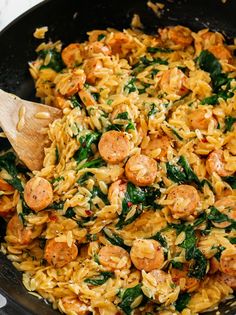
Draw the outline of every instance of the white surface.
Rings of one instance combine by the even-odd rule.
[[[7,301],[5,297],[0,294],[0,308],[3,308],[7,303]]]
[[[8,24],[18,16],[33,6],[37,4],[43,0],[0,0],[0,30],[1,30]]]

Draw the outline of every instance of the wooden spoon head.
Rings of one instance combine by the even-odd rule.
[[[49,145],[48,130],[49,124],[62,116],[62,112],[59,109],[33,102],[23,100],[14,95],[5,92],[0,89],[0,124],[9,141],[16,152],[20,160],[31,170],[39,170],[43,167],[44,153],[44,149]]]

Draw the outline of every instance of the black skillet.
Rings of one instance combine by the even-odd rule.
[[[30,10],[17,19],[0,33],[0,88],[13,93],[26,99],[33,100],[35,94],[33,83],[28,71],[27,62],[35,58],[34,48],[41,42],[33,38],[32,34],[36,27],[48,25],[49,29],[47,39],[57,40],[61,39],[64,44],[85,39],[87,31],[94,29],[102,29],[108,27],[114,27],[120,29],[129,27],[131,19],[134,13],[139,14],[147,32],[155,32],[158,27],[170,25],[181,24],[196,30],[208,27],[225,33],[228,38],[236,37],[236,0],[228,0],[225,5],[219,0],[179,0],[159,1],[166,4],[164,13],[160,19],[146,6],[146,0],[47,0]],[[32,314],[39,315],[47,315],[60,314],[42,301],[27,293],[21,283],[21,274],[15,270],[11,263],[0,253],[0,292],[6,297],[8,302],[6,306],[0,310],[0,315],[27,315]],[[222,314],[232,315],[236,313],[236,305],[231,307],[229,303],[222,303],[219,309]],[[4,235],[4,222],[0,221],[0,233],[1,241]],[[0,150],[9,145],[6,141],[0,141]]]

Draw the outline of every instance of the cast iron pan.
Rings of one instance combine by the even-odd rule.
[[[196,30],[207,27],[213,30],[223,31],[229,39],[236,36],[236,0],[228,0],[225,5],[219,0],[179,0],[159,1],[166,4],[164,13],[160,19],[146,6],[146,0],[48,0],[28,11],[12,23],[0,33],[0,88],[16,94],[21,97],[31,100],[35,99],[33,82],[28,71],[27,62],[35,58],[34,48],[39,44],[39,40],[33,39],[32,34],[36,27],[48,25],[49,29],[47,39],[57,40],[61,39],[64,44],[85,39],[87,31],[94,29],[102,29],[108,27],[114,27],[121,30],[129,26],[134,13],[139,14],[147,32],[155,32],[158,27],[170,25],[181,24]],[[0,253],[0,291],[8,300],[6,307],[0,309],[0,315],[28,315],[33,314],[47,315],[60,314],[44,302],[27,293],[21,283],[21,274],[14,269],[11,263]],[[230,307],[229,303],[222,303],[219,310],[224,314],[232,315],[236,313],[236,306]],[[3,241],[4,231],[4,222],[0,221],[0,236]],[[6,141],[0,141],[0,150],[9,145]]]

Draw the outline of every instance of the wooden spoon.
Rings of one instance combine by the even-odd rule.
[[[20,160],[31,170],[39,170],[43,167],[44,149],[49,143],[47,131],[50,123],[51,123],[56,119],[61,117],[62,113],[59,109],[33,102],[23,100],[12,94],[7,93],[0,89],[0,125],[9,141],[16,152]]]

